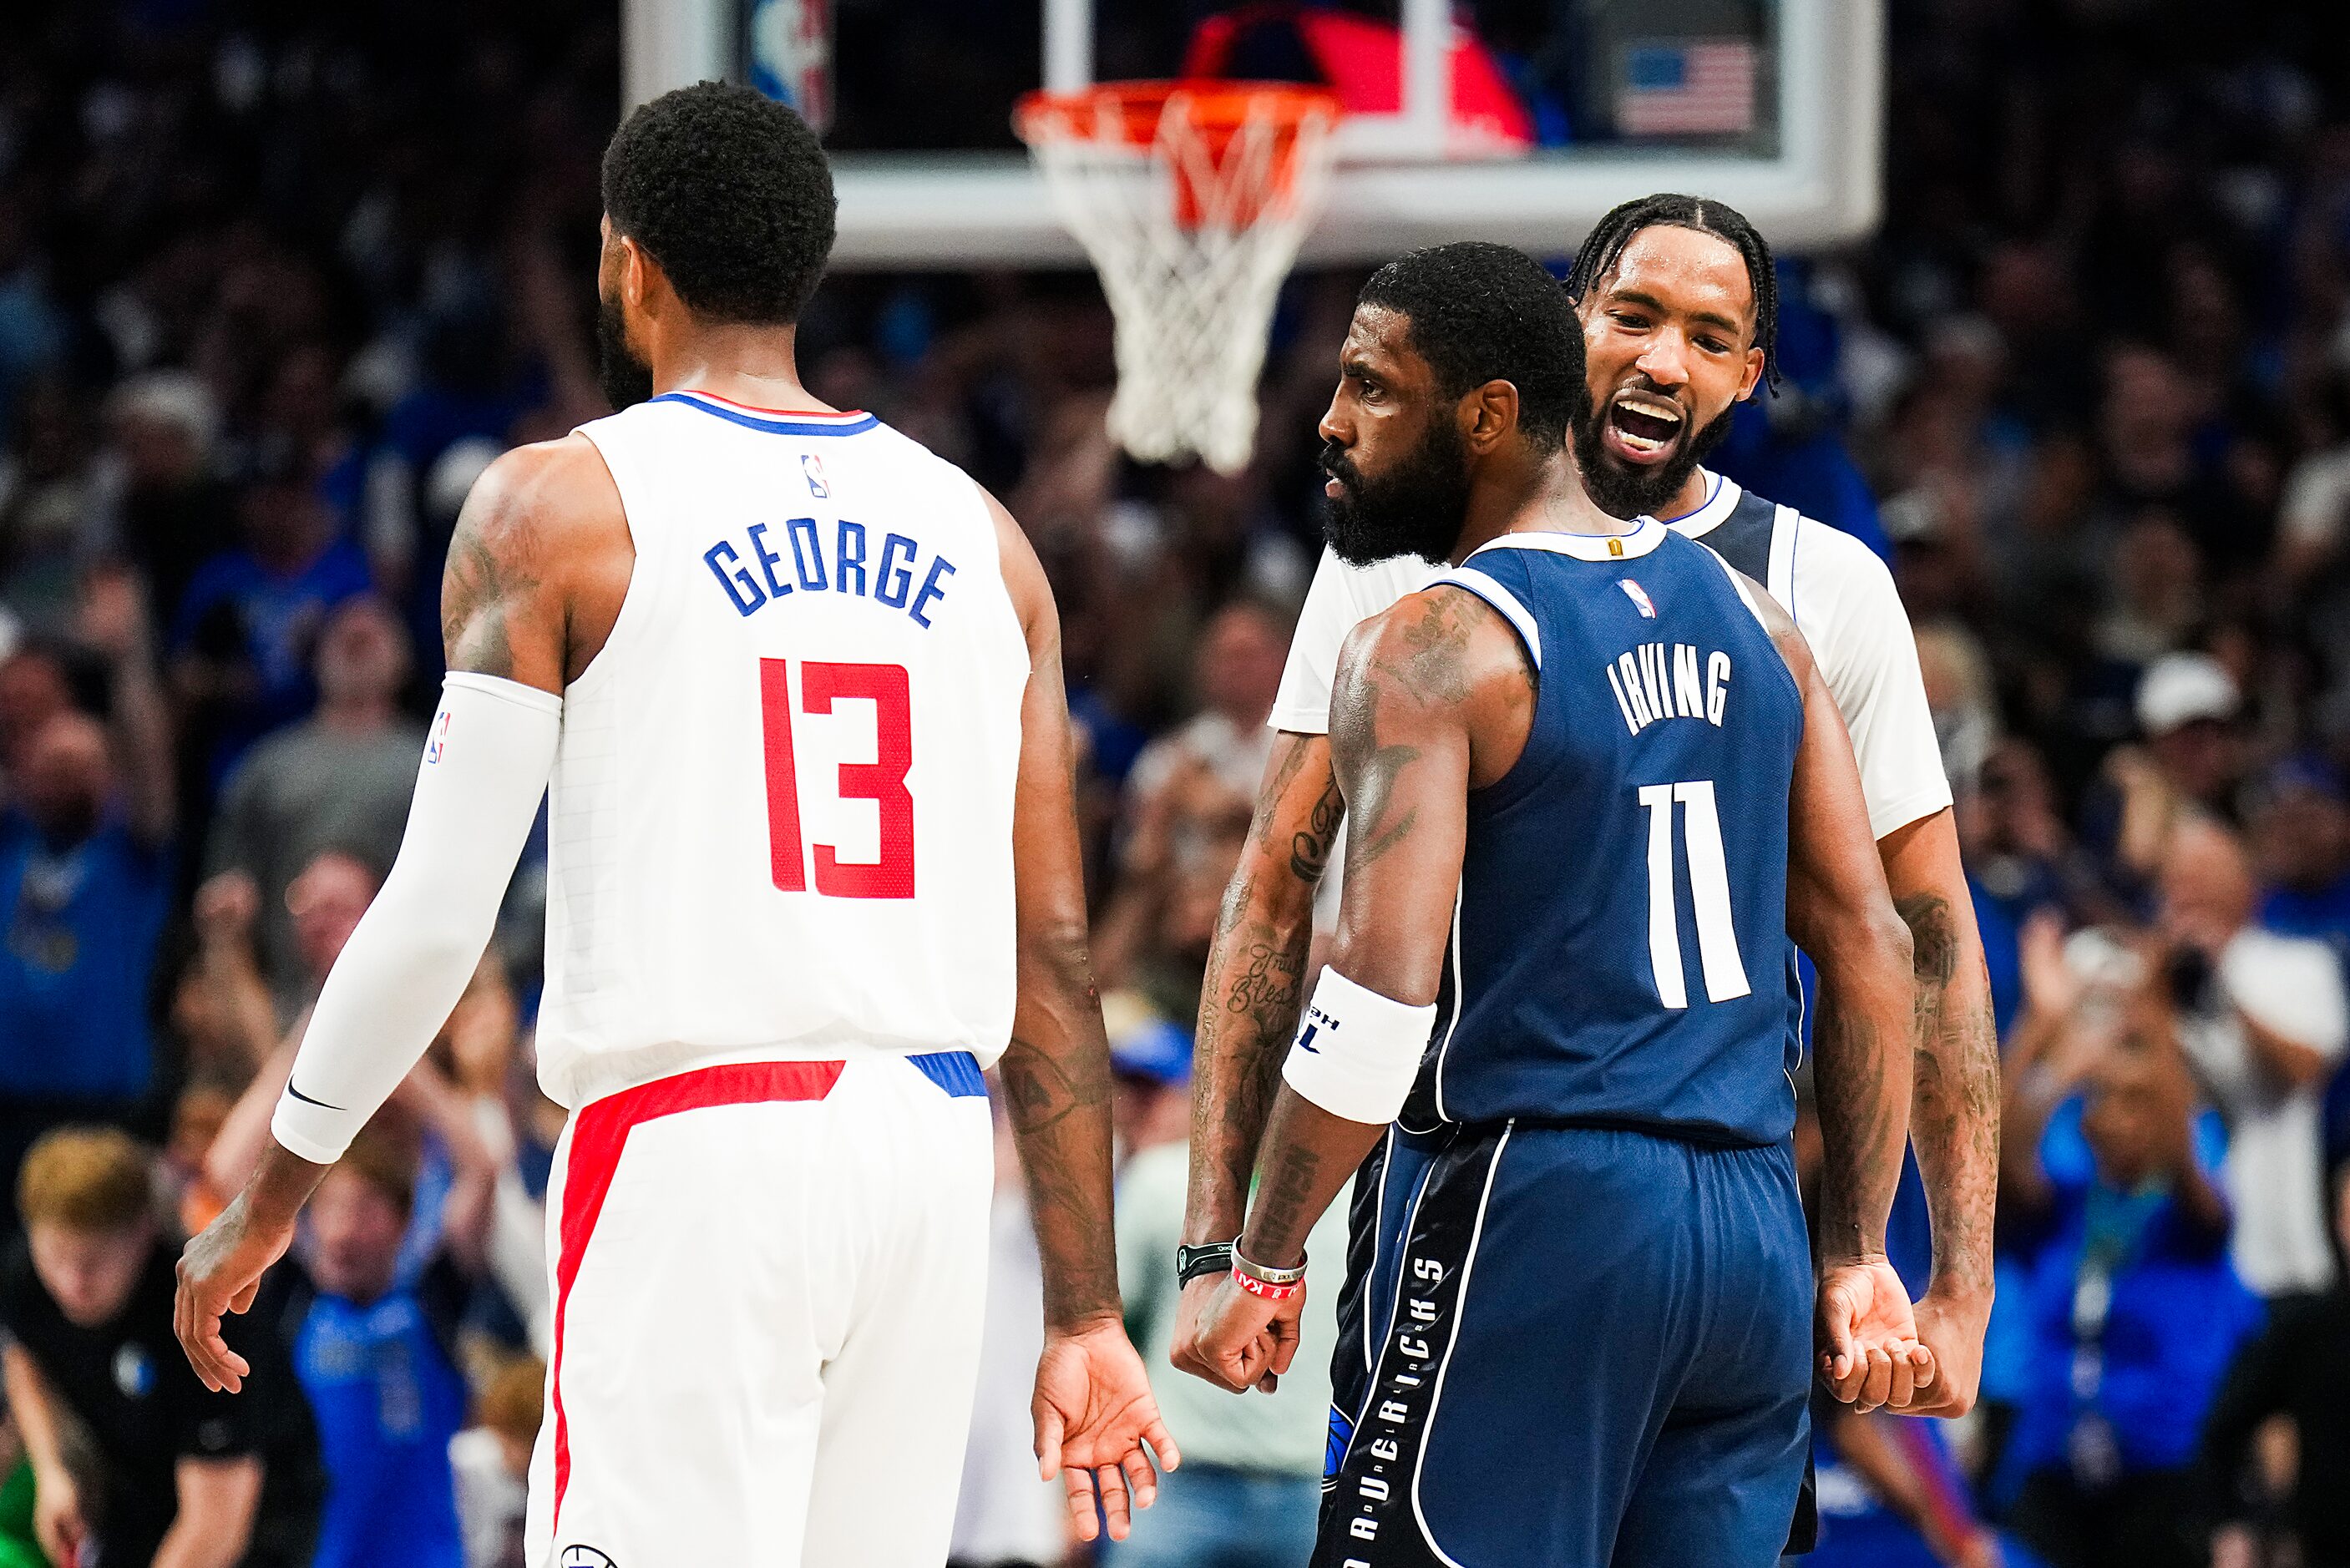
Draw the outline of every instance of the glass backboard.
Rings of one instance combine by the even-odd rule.
[[[1210,5],[1193,0],[625,0],[631,101],[681,81],[726,75],[796,103],[822,128],[835,157],[842,206],[836,267],[1076,265],[1084,261],[1010,128],[1014,102],[1034,88],[1188,73],[1320,81],[1337,89],[1351,108],[1328,209],[1305,244],[1301,264],[1370,261],[1442,239],[1488,238],[1556,255],[1616,202],[1655,189],[1693,190],[1739,205],[1783,248],[1816,248],[1853,239],[1875,225],[1879,200],[1884,0],[1336,0]]]

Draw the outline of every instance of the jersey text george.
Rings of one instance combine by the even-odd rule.
[[[947,580],[958,568],[942,556],[933,556],[916,581],[921,549],[912,539],[897,533],[886,534],[868,570],[868,534],[861,523],[839,520],[827,555],[823,527],[815,517],[798,517],[781,524],[757,523],[744,531],[744,548],[723,537],[703,552],[702,557],[735,610],[744,618],[795,592],[828,592],[863,597],[889,609],[902,611],[926,630],[932,625],[929,612],[945,595]]]

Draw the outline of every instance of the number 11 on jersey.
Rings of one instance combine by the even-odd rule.
[[[800,712],[828,716],[838,699],[867,699],[874,704],[875,761],[840,763],[835,791],[841,800],[871,800],[877,805],[879,857],[869,863],[840,861],[831,845],[813,846],[815,892],[825,897],[908,899],[915,896],[914,809],[906,781],[912,761],[909,679],[902,666],[808,661],[802,665]],[[807,847],[803,840],[787,659],[761,659],[760,678],[773,886],[781,892],[807,891]]]
[[[1648,815],[1649,948],[1659,1000],[1669,1009],[1689,1006],[1678,917],[1673,825],[1676,801],[1683,806],[1685,850],[1707,1000],[1720,1003],[1752,993],[1737,944],[1713,781],[1707,780],[1640,786],[1637,796]]]

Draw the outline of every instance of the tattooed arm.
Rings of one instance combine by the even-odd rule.
[[[1225,1241],[1237,1234],[1246,1204],[1249,1181],[1284,1055],[1302,1010],[1302,983],[1311,940],[1314,898],[1345,811],[1326,736],[1282,732],[1275,740],[1246,846],[1228,888],[1205,971],[1195,1045],[1189,1193],[1184,1234],[1189,1241]]]
[[[1046,1336],[1031,1407],[1041,1474],[1065,1479],[1072,1527],[1085,1540],[1097,1534],[1097,1487],[1113,1540],[1125,1538],[1131,1508],[1149,1505],[1157,1484],[1145,1443],[1171,1469],[1180,1458],[1159,1418],[1142,1365],[1121,1324],[1112,1215],[1109,1053],[1090,968],[1082,859],[1075,811],[1074,753],[1062,672],[1058,618],[1041,566],[1013,517],[990,496],[1003,576],[1029,649],[1031,671],[1023,702],[1013,830],[1017,971],[1012,1039],[999,1064],[1004,1102],[1018,1146],[1043,1271]]]
[[[1913,1413],[1956,1417],[1970,1409],[1979,1383],[1981,1344],[1992,1297],[1992,1232],[2000,1172],[2000,1062],[1990,987],[1951,812],[1947,808],[1888,834],[1877,845],[1891,894],[1912,939],[1916,1025],[1910,1137],[1924,1183],[1933,1235],[1933,1277],[1917,1313],[1920,1338],[1937,1355],[1937,1382],[1910,1407]]]
[[[1080,846],[1074,806],[1074,751],[1063,681],[1057,615],[1041,568],[1017,524],[995,507],[1005,577],[1029,643],[1031,672],[1023,705],[1013,836],[1016,908],[1017,992],[1011,1042],[998,1066],[1024,1171],[1042,1262],[1047,1325],[1061,1330],[1119,1318],[1119,1303],[1111,1224],[1110,1077],[1107,1045],[1091,969]]]
[[[1238,1235],[1247,1201],[1250,1180],[1281,1069],[1302,1008],[1302,986],[1311,941],[1314,896],[1345,811],[1326,737],[1283,731],[1275,740],[1248,840],[1226,893],[1204,974],[1195,1042],[1189,1187],[1183,1237],[1191,1243],[1227,1241]],[[1220,1381],[1194,1350],[1198,1321],[1221,1282],[1212,1275],[1193,1280],[1180,1292],[1170,1359],[1180,1369]]]
[[[1934,1378],[1932,1355],[1918,1345],[1911,1303],[1885,1255],[1886,1225],[1908,1138],[1914,1021],[1911,938],[1888,895],[1847,732],[1824,680],[1793,621],[1755,585],[1749,596],[1804,695],[1803,729],[1789,795],[1788,934],[1815,961],[1822,984],[1814,1036],[1814,1085],[1825,1155],[1816,1220],[1819,1331],[1825,1370],[1836,1397],[1866,1411],[1885,1403],[1901,1408]]]
[[[1534,682],[1514,633],[1474,595],[1440,587],[1409,597],[1357,629],[1348,642],[1334,689],[1329,753],[1355,830],[1350,836],[1333,968],[1356,983],[1398,1002],[1423,1006],[1436,999],[1465,838],[1468,791],[1500,777],[1516,759],[1531,725]],[[1336,1116],[1282,1085],[1275,1090],[1258,1161],[1257,1192],[1240,1241],[1244,1256],[1267,1266],[1293,1266],[1303,1257],[1305,1237],[1385,1128]],[[1227,1281],[1216,1284],[1184,1364],[1232,1389],[1267,1385],[1289,1366],[1303,1295],[1273,1304],[1241,1292]]]

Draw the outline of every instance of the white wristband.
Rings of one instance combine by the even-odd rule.
[[[424,750],[403,841],[392,870],[342,950],[320,994],[271,1127],[277,1143],[305,1160],[330,1165],[405,1076],[440,1030],[477,966],[549,779],[560,731],[561,699],[548,692],[494,677],[452,671]]]
[[[1367,989],[1326,965],[1284,1067],[1284,1079],[1297,1094],[1328,1113],[1351,1121],[1384,1127],[1400,1112],[1416,1077],[1436,1018],[1436,1005],[1411,1006]]]

